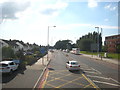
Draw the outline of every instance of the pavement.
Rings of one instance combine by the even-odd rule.
[[[40,72],[40,76],[37,81],[33,88],[33,90],[36,88],[38,88],[40,81],[41,80],[43,76],[45,71],[46,71],[47,67],[51,60],[53,56],[53,53],[49,52],[49,53],[42,58],[41,58],[35,63],[33,67],[35,66],[37,69],[38,67],[37,68],[38,64],[39,66],[43,66],[42,69],[43,70],[41,74]]]
[[[115,64],[120,65],[120,61],[116,59],[104,58],[103,56],[102,58],[95,55],[82,54],[81,55],[91,58],[98,60],[106,61],[106,62]]]

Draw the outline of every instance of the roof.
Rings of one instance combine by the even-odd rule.
[[[70,60],[72,61],[68,61],[71,62],[78,62],[74,60]]]
[[[1,61],[0,63],[3,64],[7,64],[14,61]]]
[[[110,37],[120,36],[120,34],[116,35],[106,36],[107,37],[105,38]]]

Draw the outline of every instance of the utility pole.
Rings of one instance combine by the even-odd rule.
[[[47,62],[49,58],[48,52],[49,54],[49,28],[52,27],[57,27],[55,26],[48,26],[48,30],[47,39]]]
[[[101,39],[102,39],[103,28],[101,28]],[[101,60],[102,60],[102,48],[101,48]],[[101,40],[102,41],[102,40]],[[102,47],[102,46],[101,47]]]
[[[98,32],[97,44],[97,48],[98,58],[99,56],[99,27],[94,27],[97,28]]]

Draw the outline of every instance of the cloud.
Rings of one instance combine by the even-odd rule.
[[[88,0],[88,7],[93,8],[98,6],[98,3],[94,0]]]
[[[101,28],[108,29],[118,29],[118,26],[113,26],[105,25],[101,25],[89,24],[79,23],[81,24],[77,23],[79,24],[71,24],[67,26],[72,27],[90,27],[95,28],[97,26]],[[120,28],[120,27],[119,26],[119,28]]]
[[[22,3],[12,2],[8,1],[10,2],[4,2],[0,4],[1,7],[0,7],[2,11],[1,13],[2,17],[2,19],[17,19],[17,17],[15,15],[16,13],[24,11],[26,8],[30,6],[30,3],[28,2]]]
[[[117,6],[115,6],[109,9],[112,11],[113,11],[117,9]]]
[[[105,22],[109,21],[109,19],[105,18],[107,19],[104,19]]]
[[[41,5],[40,12],[40,13],[48,15],[51,15],[55,13],[60,13],[60,11],[64,10],[68,5],[68,3],[62,2],[57,2],[54,4],[47,4]]]
[[[117,8],[117,6],[112,6],[112,4],[109,4],[104,7],[104,8],[109,10],[112,11],[116,10]]]
[[[49,15],[50,15],[57,11],[57,9],[53,9],[49,8],[41,12],[44,14]]]

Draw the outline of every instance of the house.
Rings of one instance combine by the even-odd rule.
[[[20,51],[18,50],[22,50],[26,52],[26,51],[31,50],[34,48],[39,48],[39,46],[34,43],[35,44],[24,43],[23,41],[15,40],[6,40],[0,39],[0,48],[5,47],[3,46],[9,47],[7,46],[13,47],[11,48],[15,51],[14,52]]]
[[[0,39],[0,48],[4,47],[4,46],[8,47],[9,46],[8,43],[5,42],[5,40]]]
[[[105,37],[105,45],[107,48],[108,53],[109,52],[116,53],[117,52],[117,48],[119,44],[120,46],[120,34],[116,35],[110,36]]]

